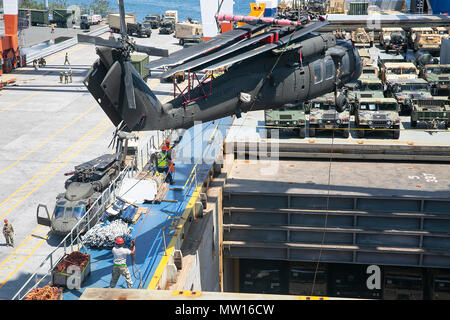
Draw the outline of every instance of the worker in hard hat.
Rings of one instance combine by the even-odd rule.
[[[174,166],[173,161],[169,159],[168,155],[168,151],[169,151],[166,145],[163,145],[160,152],[156,155],[157,171],[161,173],[165,173],[166,175],[166,180],[168,180],[171,185],[174,184],[173,177],[174,169],[169,170],[169,162],[172,168]]]
[[[14,247],[14,241],[13,237],[14,233],[14,230],[12,226],[8,221],[9,220],[5,219],[4,220],[3,234],[6,240],[6,245]]]
[[[169,160],[173,160],[173,149],[170,143],[170,140],[169,139],[165,139],[164,145],[167,147],[168,153],[168,158]]]
[[[115,287],[120,275],[124,276],[127,283],[127,287],[131,288],[133,284],[131,277],[131,275],[126,263],[126,259],[128,255],[134,255],[136,247],[133,239],[130,244],[131,250],[124,247],[124,239],[121,237],[116,237],[116,246],[112,249],[112,253],[114,257],[113,260],[113,264],[112,275],[110,285],[111,289]]]

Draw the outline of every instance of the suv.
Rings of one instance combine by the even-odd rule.
[[[415,65],[410,62],[398,62],[400,63],[392,62],[386,62],[381,68],[381,80],[385,83],[388,81],[398,79],[417,79],[419,72]]]
[[[438,127],[440,123],[443,123],[446,129],[448,129],[450,121],[450,102],[447,96],[443,97],[433,97],[425,99],[414,99],[411,101],[412,109],[411,114],[411,118],[410,122],[412,127],[416,127],[418,122],[425,122],[429,126]]]
[[[450,96],[450,64],[435,64],[433,65],[425,65],[421,71],[424,78],[429,84],[431,88],[431,94],[436,95],[445,95]]]
[[[399,105],[401,114],[410,114],[411,110],[410,99],[426,98],[431,97],[429,90],[428,82],[423,79],[417,78],[419,79],[403,79],[389,80],[386,84],[387,89],[385,94],[396,99]]]
[[[291,129],[298,130],[300,138],[305,138],[306,133],[306,129],[305,112],[303,103],[293,106],[283,108],[273,109],[269,109],[264,111],[265,123],[267,130],[267,138],[271,138],[271,134],[270,127],[274,127],[277,128],[281,127],[284,129]]]
[[[352,89],[347,92],[348,99],[351,106],[350,110],[350,114],[353,115],[355,114],[356,102],[358,99],[365,98],[384,98],[383,89],[383,85],[381,81],[377,78],[372,77],[362,78],[360,77],[353,86],[352,84],[346,84],[346,88]]]
[[[398,113],[399,107],[396,100],[393,98],[359,98],[356,104],[355,115],[355,126],[357,129],[357,135],[360,139],[365,136],[365,130],[371,130],[373,131],[381,129],[394,129],[393,134],[393,139],[398,139],[400,135],[400,118]]]
[[[374,36],[372,32],[367,33],[364,28],[357,28],[356,30],[352,31],[351,35],[351,39],[354,44],[357,45],[364,45],[362,46],[368,45],[371,47],[373,46],[374,38]]]
[[[175,19],[173,18],[166,18],[161,22],[159,32],[161,34],[172,34],[175,30]]]
[[[316,130],[326,130],[339,128],[344,138],[349,138],[349,131],[350,113],[348,109],[340,113],[336,111],[335,104],[334,93],[330,93],[314,99],[310,101],[307,112],[309,113],[309,136],[313,138],[316,134]]]
[[[398,55],[402,49],[405,53],[407,50],[407,40],[405,31],[399,27],[395,27],[393,28],[382,28],[380,34],[380,45],[384,48],[386,53],[391,49],[395,50]]]
[[[150,24],[150,25],[152,29],[155,29],[159,27],[161,22],[164,18],[165,17],[161,14],[156,14],[154,15],[147,15],[145,18],[145,22]]]

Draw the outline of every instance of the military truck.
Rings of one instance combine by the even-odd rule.
[[[264,111],[265,124],[267,132],[267,138],[271,138],[271,128],[287,130],[291,129],[299,132],[298,133],[300,138],[305,138],[306,134],[306,125],[304,104],[302,103],[300,104],[282,108],[274,109],[269,109]]]
[[[161,22],[159,30],[160,35],[161,34],[170,34],[174,33],[175,29],[175,19],[170,17],[171,18],[167,18],[167,17]]]
[[[357,28],[356,30],[352,31],[351,35],[351,39],[355,46],[368,46],[372,47],[373,45],[374,40],[374,36],[373,32],[369,32],[368,34],[364,28]]]
[[[362,72],[359,79],[379,79],[379,68],[375,65],[367,65],[362,67]]]
[[[351,88],[347,93],[347,97],[349,102],[350,108],[350,114],[353,115],[355,114],[356,104],[357,100],[361,98],[384,98],[383,89],[383,85],[380,79],[372,77],[368,77],[362,78],[360,77],[353,86],[349,85],[345,86]]]
[[[421,50],[427,50],[431,52],[436,52],[440,51],[441,41],[441,37],[435,33],[433,29],[424,27],[426,28],[411,28],[410,39],[410,44],[414,51]]]
[[[448,129],[450,121],[450,101],[447,96],[436,97],[415,99],[411,100],[412,109],[411,114],[410,122],[412,127],[417,127],[418,122],[422,122],[430,127],[437,128],[441,124],[445,125],[445,129]]]
[[[152,29],[156,29],[160,27],[160,23],[163,21],[164,17],[164,15],[160,14],[155,14],[153,15],[147,15],[145,18],[145,23],[149,23]]]
[[[412,62],[401,62],[399,63],[387,62],[380,68],[381,80],[385,83],[390,80],[401,79],[414,79],[418,78],[419,71],[416,67]]]
[[[188,17],[188,21],[180,22],[181,23],[176,23],[175,28],[175,37],[179,40],[179,44],[184,46],[184,42],[194,43],[195,40],[200,38],[203,34],[203,29],[202,24],[200,24],[196,21],[195,21]],[[200,42],[195,42],[198,43]]]
[[[148,38],[150,37],[152,32],[151,29],[151,25],[148,23],[127,23],[127,33],[130,37],[131,36],[135,34],[139,37],[143,37],[144,36]]]
[[[411,99],[416,99],[421,97],[426,98],[431,97],[428,84],[424,79],[419,78],[415,79],[392,79],[386,82],[386,97],[392,97],[396,99],[400,109],[400,114],[405,115],[409,115],[411,111],[411,105],[410,103]]]
[[[422,70],[423,78],[429,83],[432,95],[450,96],[450,64],[433,64],[429,65],[425,65]]]
[[[437,34],[441,39],[442,42],[442,39],[449,39],[450,37],[450,28],[448,27],[436,27],[434,28],[435,34]]]
[[[184,48],[190,47],[191,46],[196,45],[203,42],[203,36],[201,35],[194,35],[190,36],[186,36],[186,37],[182,39],[182,44]]]
[[[367,131],[376,131],[382,129],[392,129],[392,135],[394,139],[398,139],[400,135],[400,118],[398,113],[399,109],[397,102],[394,98],[359,98],[356,104],[355,115],[355,121],[356,133],[359,138],[363,138]]]
[[[394,50],[398,55],[402,49],[405,53],[407,50],[407,41],[406,32],[402,28],[398,27],[394,27],[392,28],[382,28],[380,34],[380,44],[384,49],[386,53],[389,53],[389,50]]]
[[[435,64],[439,64],[439,59],[434,57],[427,51],[423,50],[420,50],[415,53],[414,60],[414,62],[419,70],[419,75],[420,77],[424,77],[424,67],[427,65]]]
[[[338,134],[342,134],[343,138],[349,138],[350,109],[347,109],[340,113],[336,111],[334,93],[330,93],[314,99],[309,102],[307,113],[309,113],[309,136],[314,138],[317,130],[331,130],[338,129]]]

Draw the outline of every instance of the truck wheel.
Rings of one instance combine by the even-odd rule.
[[[395,125],[393,128],[394,129],[393,134],[393,138],[395,139],[399,139],[400,135],[400,127],[399,125]]]
[[[357,129],[357,137],[360,138],[364,138],[365,134],[365,132],[364,128],[360,127],[357,127],[358,131]]]
[[[417,121],[410,120],[412,121],[410,121],[411,127],[417,127]]]
[[[271,130],[270,129],[266,129],[266,138],[269,139],[271,138]]]
[[[302,139],[306,137],[306,129],[305,127],[301,127],[299,130],[299,137]]]
[[[349,136],[349,130],[350,129],[346,128],[345,129],[344,128],[342,132],[343,138],[348,138]]]
[[[310,125],[309,130],[309,137],[315,137],[316,133],[315,127],[311,127]]]

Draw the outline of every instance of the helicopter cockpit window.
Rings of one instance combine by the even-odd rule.
[[[316,84],[321,82],[322,80],[322,67],[320,62],[318,62],[314,64],[314,83]]]
[[[83,206],[78,206],[74,208],[73,212],[73,216],[76,218],[80,219],[84,216],[85,212],[85,207]]]
[[[333,60],[329,59],[326,62],[326,73],[325,78],[326,80],[330,79],[334,77],[334,64]]]
[[[62,217],[64,213],[64,206],[56,206],[54,210],[54,212],[53,216],[56,218]]]
[[[71,218],[72,216],[73,208],[71,207],[66,207],[65,213],[65,217],[67,218]]]

